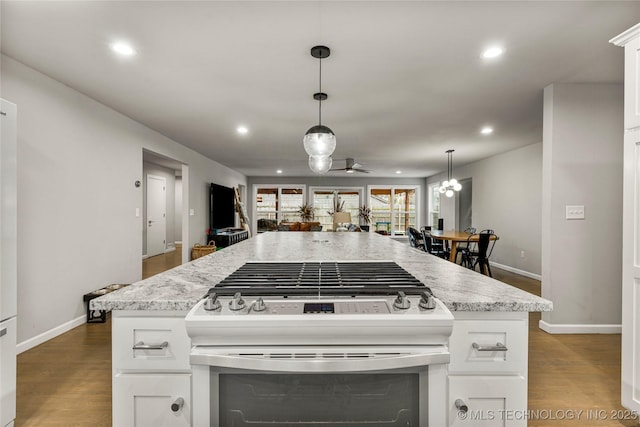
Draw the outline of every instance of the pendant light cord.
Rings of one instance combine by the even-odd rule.
[[[322,57],[320,57],[319,60],[319,91],[320,95],[319,102],[319,125],[321,125],[321,113],[322,93]]]

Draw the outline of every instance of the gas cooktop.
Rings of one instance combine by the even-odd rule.
[[[241,291],[242,295],[265,296],[282,296],[327,295],[339,296],[386,295],[395,295],[402,291],[407,295],[419,295],[425,292],[431,294],[431,290],[416,278],[394,262],[388,261],[354,261],[350,262],[324,261],[320,262],[248,262],[210,289],[209,293],[215,293],[219,296],[229,296]]]

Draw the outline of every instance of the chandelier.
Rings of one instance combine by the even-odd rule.
[[[319,91],[313,95],[313,98],[319,102],[319,115],[318,124],[310,128],[306,133],[303,139],[304,148],[309,156],[309,167],[313,172],[321,174],[325,173],[332,167],[332,160],[331,155],[334,151],[336,146],[336,138],[334,133],[329,127],[322,125],[321,118],[321,107],[322,101],[326,100],[328,95],[322,92],[322,67],[321,65],[322,59],[330,56],[330,49],[325,46],[314,46],[311,50],[311,55],[315,58],[319,58]]]
[[[454,195],[454,191],[459,192],[462,187],[460,183],[455,179],[451,177],[452,173],[452,154],[455,150],[451,149],[446,151],[448,158],[448,171],[447,180],[444,181],[439,188],[439,193],[444,193],[447,197],[451,197]]]

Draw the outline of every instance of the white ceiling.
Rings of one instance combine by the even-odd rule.
[[[425,177],[446,169],[446,149],[454,148],[454,167],[542,140],[542,89],[553,82],[606,83],[623,81],[623,49],[608,44],[608,40],[640,21],[640,1],[509,2],[345,1],[194,1],[69,1],[1,1],[1,52],[68,85],[216,161],[250,176],[274,175],[277,168],[286,176],[311,175],[302,143],[303,134],[318,121],[318,104],[311,95],[318,90],[318,60],[310,57],[309,48],[320,43],[330,47],[333,54],[323,62],[322,87],[329,96],[322,109],[323,123],[332,128],[338,138],[333,167],[344,167],[344,159],[349,156],[375,172],[367,176],[390,176]],[[131,58],[118,57],[108,47],[117,40],[129,41],[138,52]],[[506,48],[505,56],[490,62],[479,57],[483,49],[496,42]],[[478,129],[489,123],[496,129],[492,136],[481,136]],[[251,129],[248,135],[239,136],[234,129],[241,124]],[[329,172],[340,177],[345,172]]]

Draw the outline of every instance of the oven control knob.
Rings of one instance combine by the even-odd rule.
[[[397,297],[394,302],[394,307],[398,309],[404,310],[410,308],[410,302],[404,292],[400,291]]]
[[[206,299],[204,303],[204,309],[208,311],[216,311],[221,309],[221,305],[215,292],[206,297]]]
[[[425,309],[429,310],[437,308],[436,307],[435,299],[434,299],[433,295],[426,292],[424,292],[421,297],[421,299],[419,305],[422,309]]]
[[[233,311],[238,311],[244,309],[246,305],[244,300],[243,300],[240,292],[237,292],[229,303],[229,308]]]
[[[261,298],[259,298],[254,302],[253,307],[253,311],[260,312],[264,311],[266,309],[266,305],[263,299]]]

